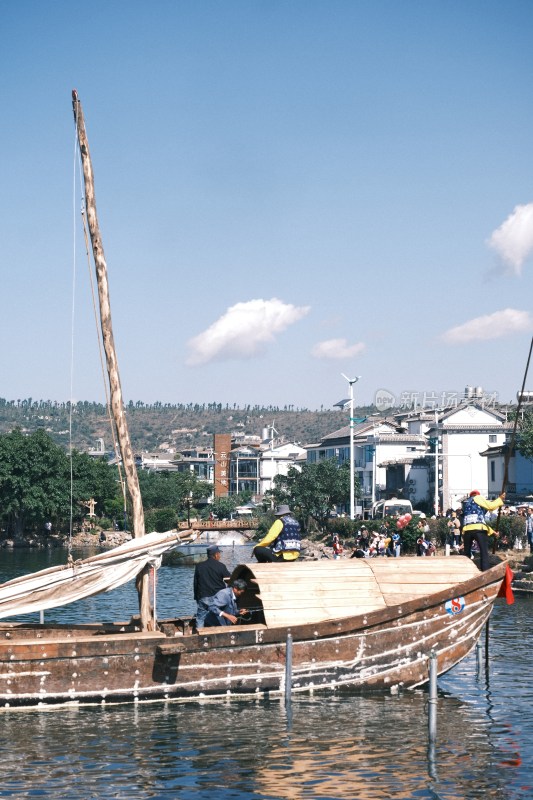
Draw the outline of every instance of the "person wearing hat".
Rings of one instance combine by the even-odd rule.
[[[230,573],[225,564],[221,562],[221,549],[216,545],[212,545],[207,548],[207,560],[199,563],[195,566],[193,584],[194,598],[197,602],[196,629],[204,627],[204,621],[209,609],[207,601],[219,591],[227,587],[227,581],[230,577]]]
[[[292,515],[288,505],[280,505],[275,510],[276,519],[266,535],[253,550],[253,554],[260,563],[284,561],[294,561],[299,557],[301,546],[301,536],[300,525]]]
[[[463,503],[463,527],[462,531],[463,537],[464,555],[470,558],[472,553],[472,544],[476,539],[480,551],[480,567],[483,572],[489,569],[489,560],[488,537],[493,532],[485,520],[486,513],[494,511],[503,505],[506,493],[502,492],[496,500],[491,501],[481,496],[479,491],[473,490]]]

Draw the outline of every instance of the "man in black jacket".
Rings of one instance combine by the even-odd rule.
[[[221,551],[216,545],[212,545],[207,548],[207,560],[200,563],[195,566],[193,585],[194,593],[194,598],[197,602],[196,629],[204,627],[204,621],[209,609],[205,600],[212,597],[219,591],[227,587],[227,581],[230,577],[230,573],[225,564],[221,562]]]

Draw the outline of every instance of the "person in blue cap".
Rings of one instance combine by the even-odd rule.
[[[227,588],[227,582],[230,577],[230,573],[227,567],[221,560],[221,549],[216,545],[210,545],[207,549],[207,560],[196,564],[194,573],[193,584],[194,598],[197,602],[196,629],[204,627],[204,621],[209,609],[207,599],[212,597],[222,589]]]

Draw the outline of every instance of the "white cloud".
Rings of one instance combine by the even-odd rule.
[[[533,318],[529,312],[512,309],[506,309],[492,314],[479,317],[447,331],[441,337],[446,343],[457,344],[478,340],[487,340],[499,338],[516,333],[533,330]]]
[[[273,298],[269,300],[258,299],[238,303],[230,307],[222,316],[203,332],[189,340],[188,345],[191,351],[186,364],[193,366],[209,363],[214,360],[249,359],[264,351],[266,343],[273,341],[275,336],[306,315],[311,307],[298,307]]]
[[[533,250],[533,202],[526,205],[517,205],[509,216],[498,229],[494,230],[487,244],[496,251],[509,268],[509,272],[520,275],[524,261]]]
[[[343,359],[352,358],[358,355],[364,351],[366,347],[364,343],[357,343],[350,346],[345,338],[338,339],[332,339],[323,341],[316,344],[311,351],[313,356],[320,359]]]

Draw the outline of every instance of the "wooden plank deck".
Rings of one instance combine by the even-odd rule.
[[[247,579],[258,601],[263,605],[267,626],[303,624],[367,613],[440,592],[479,573],[477,568],[469,558],[455,557],[354,559],[325,562],[301,562],[286,564],[253,564],[238,568],[234,574]],[[255,602],[247,596],[244,604]]]

